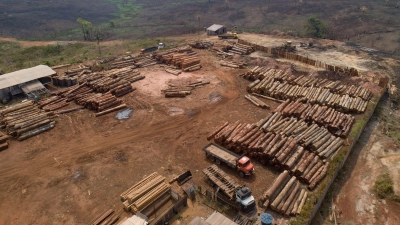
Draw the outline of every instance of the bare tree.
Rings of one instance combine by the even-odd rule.
[[[367,7],[363,6],[359,9],[363,12],[363,15],[365,15],[365,12],[369,9]]]

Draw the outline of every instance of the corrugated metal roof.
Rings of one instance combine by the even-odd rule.
[[[0,76],[0,89],[11,87],[15,85],[21,84],[29,81],[48,76],[56,74],[56,72],[49,67],[45,65],[38,65],[38,66],[9,73]]]
[[[234,222],[220,213],[215,211],[215,212],[206,219],[206,222],[210,224],[211,225],[238,225],[238,224]]]
[[[206,29],[211,31],[215,31],[220,30],[218,29],[225,27],[222,25],[215,24]]]

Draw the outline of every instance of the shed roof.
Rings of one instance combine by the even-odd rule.
[[[15,85],[21,84],[29,81],[44,77],[50,76],[56,74],[56,72],[49,67],[45,65],[39,65],[34,67],[26,69],[19,70],[14,72],[8,73],[0,76],[0,89],[11,87]]]
[[[224,25],[214,24],[208,28],[206,29],[211,31],[215,31],[219,30],[219,29],[224,27]]]
[[[211,225],[238,225],[238,224],[234,222],[220,213],[215,211],[215,212],[206,219],[206,222],[210,224]]]

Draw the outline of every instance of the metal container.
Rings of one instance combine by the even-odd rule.
[[[268,213],[264,213],[260,215],[261,223],[263,225],[272,225],[273,221],[273,217]]]

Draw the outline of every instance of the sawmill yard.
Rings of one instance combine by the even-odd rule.
[[[340,42],[325,40],[315,40],[319,47],[307,49],[298,47],[296,54],[340,67],[355,69],[340,74],[311,65],[297,59],[278,57],[265,51],[255,51],[248,55],[220,51],[227,45],[236,45],[235,41],[225,41],[203,35],[187,35],[180,38],[182,52],[186,52],[186,45],[200,39],[214,43],[214,50],[190,48],[187,54],[193,54],[200,60],[201,68],[191,64],[177,75],[171,74],[177,71],[166,64],[161,54],[157,59],[135,58],[137,67],[129,71],[135,75],[123,79],[131,80],[129,85],[113,92],[126,107],[133,110],[130,118],[122,120],[115,119],[116,112],[101,115],[97,114],[100,106],[73,95],[73,87],[60,87],[52,84],[49,88],[53,93],[58,93],[57,100],[66,104],[46,108],[54,114],[55,128],[22,141],[12,138],[8,140],[9,148],[0,152],[0,224],[87,224],[108,209],[120,212],[122,207],[119,195],[144,177],[156,172],[165,177],[167,181],[187,170],[191,171],[193,177],[189,183],[211,189],[201,169],[212,164],[201,149],[208,143],[207,137],[228,121],[227,130],[212,137],[215,142],[240,153],[248,153],[255,167],[255,175],[242,179],[237,172],[225,165],[219,166],[240,183],[250,187],[257,202],[261,199],[265,201],[265,193],[285,168],[298,179],[297,187],[292,186],[293,198],[300,198],[300,187],[308,192],[308,198],[300,215],[284,216],[277,204],[271,196],[267,212],[273,214],[277,223],[286,224],[291,218],[293,223],[302,224],[309,219],[311,212],[345,154],[349,151],[355,138],[369,119],[384,92],[384,76],[395,77],[395,73],[388,69],[395,64],[389,59],[376,60],[376,56],[352,48]],[[346,183],[341,175],[333,187],[342,183],[354,185],[328,192],[328,198],[339,197],[354,190],[353,195],[338,203],[335,220],[356,224],[368,218],[367,210],[358,211],[358,205],[353,207],[354,196],[370,196],[371,190],[352,188],[358,185],[349,174]],[[188,224],[196,215],[205,217],[213,211],[199,198],[171,219],[172,224]],[[243,33],[239,38],[245,41],[266,47],[279,46],[289,40],[296,44],[309,39],[295,39]],[[96,86],[92,79],[96,76],[82,68],[94,62],[84,62],[56,70],[59,78],[78,68],[79,81],[84,81],[82,89],[112,88]],[[263,138],[267,139],[279,133],[278,127],[288,134],[276,137],[275,144],[288,142],[287,152],[280,155],[260,151]],[[323,145],[300,131],[302,126],[306,132],[313,123],[326,125],[327,130],[314,132],[315,135],[331,143],[329,153],[317,149]],[[386,213],[387,218],[379,217],[376,221],[393,223],[398,203],[377,203],[373,212]],[[332,223],[332,199],[327,199],[314,220],[314,224]],[[312,94],[314,86],[337,92],[338,103],[321,100]],[[229,141],[229,134],[250,133],[249,127],[254,130],[253,144]],[[350,153],[350,168],[354,168],[356,179],[362,178],[362,168],[357,157]],[[317,104],[314,113],[320,112],[319,120],[310,114],[307,118],[289,108],[309,110]],[[293,91],[292,95],[270,91],[275,82]],[[250,92],[281,99],[279,102],[249,94],[251,99],[258,98],[254,104],[246,98]],[[114,71],[123,70],[126,65],[118,58],[106,65],[115,65]],[[291,121],[282,129],[283,120],[273,120],[280,112]],[[382,150],[395,140],[381,139],[378,147]],[[172,88],[193,85],[187,93],[181,90],[178,95]],[[301,163],[316,166],[297,174]],[[370,140],[362,136],[357,152],[368,144]],[[310,85],[316,78],[339,81],[335,84],[320,81]],[[376,128],[368,125],[366,131],[383,136]],[[305,100],[312,105],[295,105],[294,100]],[[384,170],[381,166],[372,177],[376,178]],[[266,86],[250,85],[257,79]],[[75,108],[81,104],[81,109],[70,112],[62,111]],[[309,121],[309,125],[296,122],[301,119]],[[256,73],[257,68],[263,68],[265,73]],[[397,188],[399,179],[392,176]],[[333,95],[328,91],[320,94],[326,96]],[[374,180],[364,185],[370,188]],[[257,212],[264,212],[263,208],[259,206]],[[129,213],[122,213],[120,217],[127,217]],[[385,165],[389,165],[392,161],[388,158]],[[351,85],[364,87],[351,89]],[[265,125],[263,132],[257,129]],[[355,70],[359,76],[351,75]],[[295,126],[300,130],[295,134]],[[139,79],[138,74],[145,76]]]

